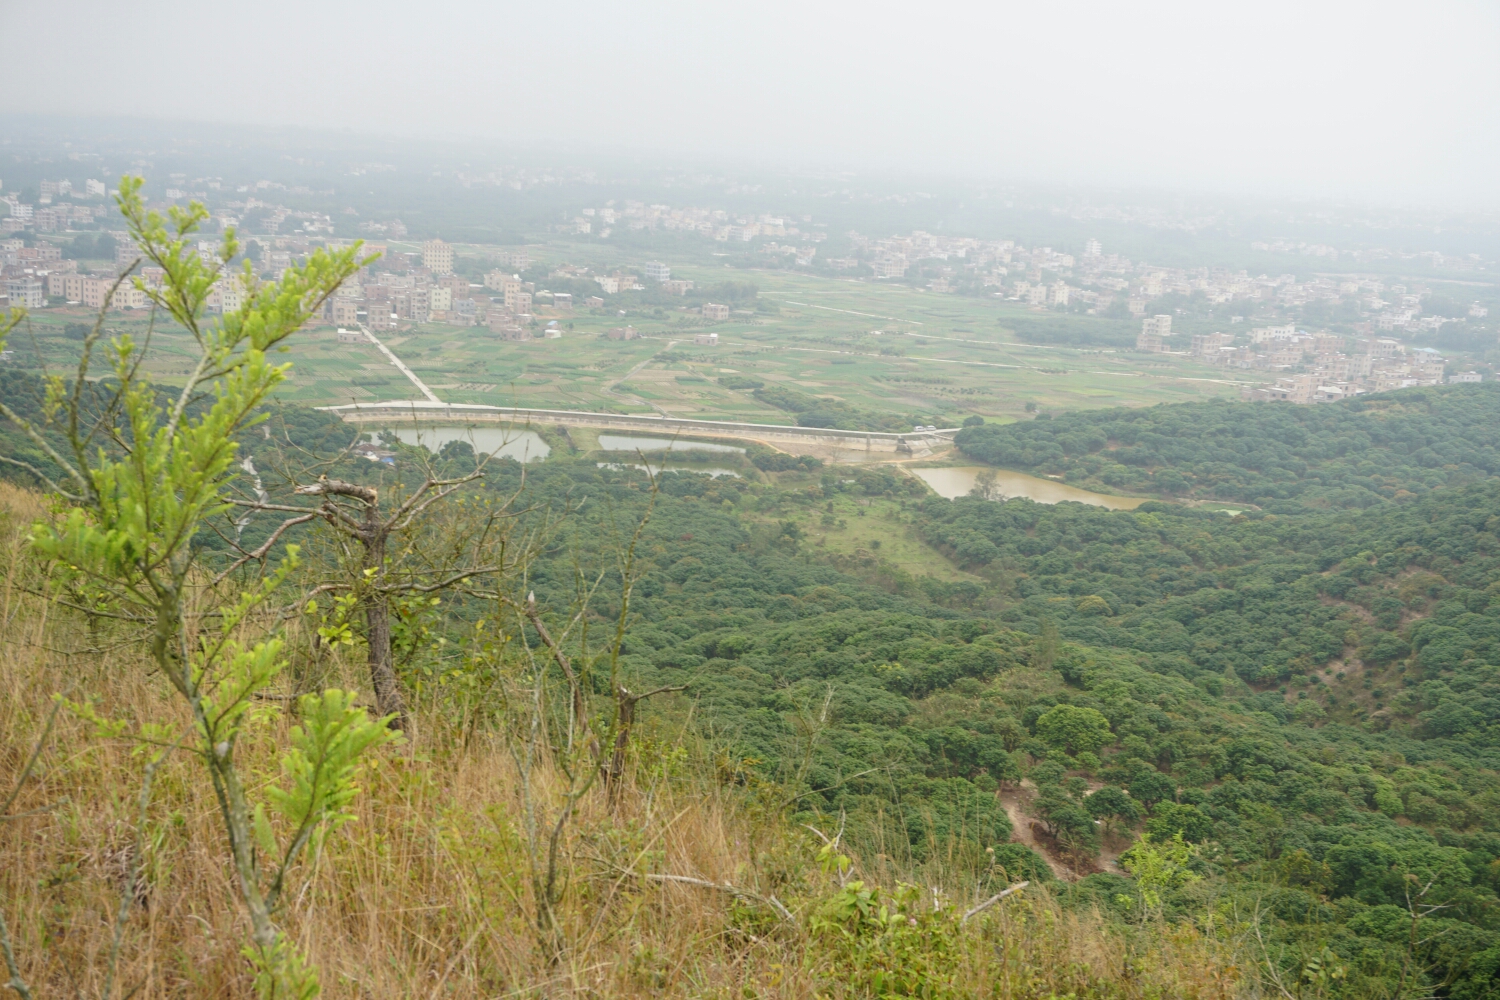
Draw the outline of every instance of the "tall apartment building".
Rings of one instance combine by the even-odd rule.
[[[1195,357],[1209,357],[1217,355],[1222,348],[1230,347],[1234,339],[1233,334],[1217,333],[1210,334],[1194,334],[1191,339],[1190,354]]]
[[[668,281],[671,276],[671,270],[669,266],[657,261],[652,261],[645,265],[644,272],[647,279],[658,283]]]
[[[337,326],[353,327],[358,323],[358,317],[359,299],[336,297],[331,300],[331,312],[330,319]]]
[[[82,281],[80,289],[80,302],[87,308],[96,310],[102,308],[113,283],[112,279],[107,279],[94,276],[85,276]]]
[[[370,330],[375,332],[393,330],[396,324],[396,320],[389,301],[370,301],[367,311],[367,324]]]
[[[1064,282],[1056,282],[1048,289],[1047,296],[1047,305],[1060,305],[1065,306],[1069,304],[1070,294],[1070,288]]]
[[[1142,331],[1137,338],[1136,349],[1151,352],[1162,352],[1165,338],[1171,335],[1171,315],[1163,314],[1143,319]]]
[[[1296,337],[1295,323],[1282,326],[1255,328],[1250,331],[1250,339],[1253,344],[1260,344],[1278,340],[1288,340]]]
[[[525,287],[518,277],[512,277],[503,282],[501,287],[504,305],[507,310],[513,313],[524,311],[518,308],[520,297],[525,296],[527,300],[527,305],[529,309],[529,295],[526,291]]]
[[[453,247],[440,239],[434,239],[423,244],[422,249],[423,266],[436,275],[447,275],[453,272]]]
[[[429,288],[410,288],[395,293],[392,298],[394,310],[399,318],[416,324],[427,323],[430,318],[430,307]]]
[[[44,307],[46,303],[45,289],[42,281],[31,274],[8,278],[6,283],[9,304],[12,308],[19,307],[30,309],[36,309]]]

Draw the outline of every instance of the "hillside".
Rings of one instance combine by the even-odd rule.
[[[958,996],[1276,994],[1278,982],[1314,984],[1323,996],[1389,996],[1418,982],[1454,998],[1492,995],[1500,960],[1500,481],[1485,474],[1487,386],[1398,392],[1360,409],[1246,407],[1246,420],[1204,421],[1200,403],[1146,411],[1154,427],[1199,425],[1204,450],[1249,427],[1268,453],[1307,455],[1374,422],[1361,449],[1301,472],[1289,459],[1243,488],[1287,493],[1236,516],[1158,502],[1124,513],[1073,504],[938,499],[890,472],[795,470],[738,478],[601,468],[591,456],[558,453],[541,465],[494,462],[465,492],[475,511],[511,499],[517,538],[538,538],[524,575],[554,633],[586,620],[594,639],[570,632],[564,651],[589,663],[622,611],[627,625],[610,674],[594,674],[586,699],[607,716],[614,675],[635,692],[680,687],[641,704],[623,799],[587,794],[567,835],[565,879],[544,934],[536,933],[538,833],[566,800],[578,743],[556,707],[528,716],[526,676],[560,698],[566,687],[536,629],[473,589],[400,605],[397,669],[415,720],[408,749],[386,752],[367,774],[355,822],[332,837],[286,917],[334,995],[408,995],[417,981],[457,995],[493,995],[554,979],[574,992],[868,996],[895,988]],[[57,740],[95,763],[80,770],[54,749],[15,810],[68,808],[11,823],[0,896],[32,974],[62,980],[102,946],[101,932],[56,939],[57,930],[104,906],[143,761],[88,712],[142,727],[170,721],[159,680],[134,667],[134,626],[89,613],[81,591],[43,613],[39,567],[23,557],[19,529],[47,512],[33,495],[12,491],[8,575],[3,790],[16,778],[70,662],[95,707],[65,714]],[[184,754],[147,817],[146,907],[130,923],[130,967],[165,992],[195,980],[230,993],[247,989],[228,898],[200,909],[219,851]],[[335,683],[368,693],[360,622],[326,606],[283,627],[291,664],[247,746],[258,773],[270,775],[293,720],[274,705],[313,686]],[[326,417],[288,408],[276,434],[244,437],[259,469],[283,468],[297,448],[326,453],[341,439]],[[424,468],[422,453],[399,445],[394,468],[345,458],[335,473],[396,494]],[[342,558],[327,529],[293,529],[307,565],[283,586],[308,589]],[[952,580],[914,575],[875,542],[901,532],[955,565]],[[957,926],[963,908],[1022,878],[1032,886],[977,925]],[[880,904],[857,894],[874,885],[914,925],[839,924]],[[966,439],[1004,442],[1105,418],[1082,413]],[[1202,476],[1206,464],[1141,438],[1158,451],[1148,475]],[[637,544],[628,612],[618,569],[622,539],[650,513]],[[866,543],[852,552],[823,547],[814,527],[844,524]],[[157,971],[150,929],[175,950],[214,957]],[[449,445],[434,471],[454,478],[475,467],[471,450]],[[1451,428],[1468,463],[1426,464]],[[1409,496],[1383,495],[1366,468],[1377,460]],[[530,758],[522,734],[534,723],[552,734],[542,757]],[[259,544],[277,518],[255,514],[241,538]],[[598,579],[587,616],[570,619],[581,586]],[[1408,887],[1424,886],[1419,919],[1414,947]],[[947,900],[930,912],[902,884]],[[288,481],[266,477],[273,498],[292,500]]]
[[[1489,383],[1408,389],[1315,406],[1220,401],[1072,412],[1019,423],[966,428],[957,434],[957,445],[967,454],[994,465],[1062,477],[1071,484],[1098,490],[1271,505],[1280,500],[1327,508],[1361,508],[1500,473],[1500,383]]]

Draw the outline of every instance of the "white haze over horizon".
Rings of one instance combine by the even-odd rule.
[[[218,5],[167,0],[136,6],[85,1],[22,5],[0,5],[0,29],[8,42],[0,71],[0,107],[6,111],[328,128],[407,137],[537,145],[551,140],[571,148],[849,170],[910,170],[998,180],[1185,188],[1259,196],[1315,196],[1488,208],[1500,205],[1500,5],[1490,2],[1415,4],[1332,2],[972,3],[695,3],[667,0],[635,6],[585,0],[556,4],[458,2],[430,7],[384,0]]]

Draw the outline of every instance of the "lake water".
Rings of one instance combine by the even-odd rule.
[[[1007,498],[1026,497],[1037,502],[1050,504],[1066,501],[1074,501],[1119,510],[1132,510],[1144,502],[1146,498],[1105,495],[1079,489],[1060,482],[1002,469],[995,469],[996,485]],[[950,468],[915,469],[910,471],[926,482],[940,495],[949,499],[968,494],[974,485],[976,477],[985,467],[954,467]]]
[[[619,470],[625,468],[631,468],[648,471],[653,475],[668,471],[673,472],[685,472],[708,475],[712,478],[718,478],[722,476],[740,478],[740,472],[731,469],[703,466],[676,464],[649,465],[638,463],[623,463],[597,462],[598,467]]]
[[[404,443],[411,445],[420,444],[436,454],[448,442],[458,440],[470,443],[478,454],[494,453],[498,457],[511,458],[520,462],[543,460],[550,454],[550,447],[536,432],[496,426],[479,426],[432,425],[415,427],[409,426],[393,429],[396,436]]]
[[[608,451],[687,451],[691,450],[743,454],[747,451],[745,447],[690,440],[605,434],[600,434],[598,438],[600,449]]]

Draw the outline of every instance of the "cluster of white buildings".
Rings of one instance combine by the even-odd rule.
[[[1212,306],[1236,302],[1272,304],[1290,310],[1318,302],[1355,302],[1379,331],[1432,329],[1485,314],[1484,307],[1473,305],[1466,317],[1423,315],[1422,302],[1427,289],[1368,278],[1319,276],[1303,281],[1293,274],[1251,276],[1247,271],[1219,267],[1167,268],[1136,262],[1116,254],[1106,254],[1098,240],[1088,239],[1080,256],[1044,247],[1028,248],[1010,240],[990,241],[917,232],[878,240],[850,232],[856,257],[828,261],[838,268],[867,268],[874,278],[904,278],[909,269],[923,262],[942,261],[940,277],[927,284],[932,291],[955,291],[967,280],[992,289],[995,296],[1043,308],[1080,304],[1096,313],[1123,299],[1132,315],[1145,316],[1149,303],[1166,295],[1203,296]]]
[[[1241,391],[1244,399],[1284,401],[1305,404],[1332,401],[1359,394],[1447,382],[1479,382],[1482,376],[1472,372],[1447,375],[1447,360],[1431,348],[1412,348],[1393,338],[1366,336],[1350,339],[1330,333],[1299,330],[1295,324],[1254,328],[1242,336],[1225,333],[1194,334],[1186,353],[1205,362],[1233,368],[1262,370],[1278,374],[1275,383],[1266,387],[1246,387]],[[1169,314],[1144,318],[1136,349],[1151,352],[1169,352],[1172,334]]]
[[[794,238],[801,243],[816,243],[827,239],[827,234],[817,229],[802,229],[813,221],[805,215],[798,219],[767,213],[748,214],[701,207],[678,207],[628,200],[621,202],[610,201],[602,207],[585,208],[560,227],[563,232],[608,238],[621,225],[631,231],[660,230],[693,233],[725,243],[748,242],[758,238],[771,239]],[[799,252],[799,263],[810,263],[812,254]]]
[[[18,194],[0,195],[0,203],[8,207],[8,214],[0,220],[0,236],[29,230],[40,232],[58,232],[85,225],[92,225],[109,211],[103,200],[106,194],[105,184],[97,180],[89,179],[80,187],[75,187],[71,180],[41,181],[40,193],[35,203],[22,201]]]

